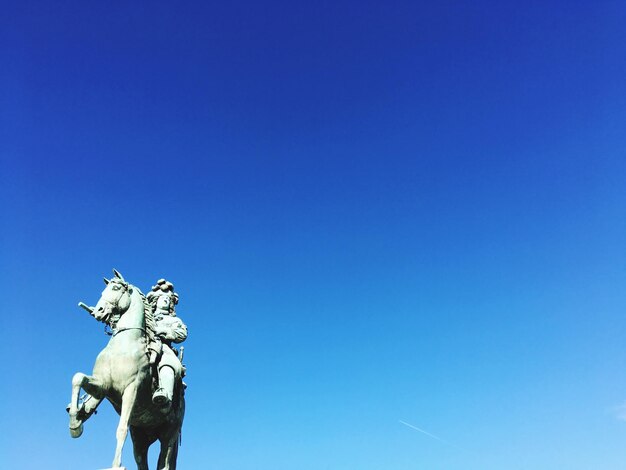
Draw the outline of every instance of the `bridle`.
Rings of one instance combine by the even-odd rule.
[[[104,328],[104,333],[109,336],[115,337],[120,333],[131,330],[141,330],[145,336],[146,332],[145,328],[137,327],[124,327],[120,329],[114,328],[124,312],[115,316],[114,312],[119,309],[119,302],[123,294],[128,292],[129,284],[124,281],[112,280],[109,282],[119,286],[123,289],[115,304],[106,299],[103,301],[111,307],[111,313],[102,321],[105,323]]]

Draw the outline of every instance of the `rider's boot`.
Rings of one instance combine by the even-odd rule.
[[[164,366],[159,369],[159,387],[153,394],[152,400],[155,405],[165,408],[169,407],[172,399],[175,381],[175,377],[174,370],[168,366]]]

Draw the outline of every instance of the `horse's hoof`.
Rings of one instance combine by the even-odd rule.
[[[83,425],[81,422],[78,427],[74,428],[70,427],[70,434],[72,438],[77,438],[81,436],[83,432]]]

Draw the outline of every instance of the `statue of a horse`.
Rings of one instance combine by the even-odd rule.
[[[159,470],[175,470],[181,429],[185,411],[184,388],[180,380],[176,385],[171,406],[165,411],[152,403],[153,381],[153,368],[150,363],[147,346],[154,334],[154,322],[152,312],[139,289],[126,282],[120,273],[114,270],[115,277],[110,280],[105,279],[106,286],[96,306],[89,310],[96,319],[105,323],[112,329],[112,335],[110,341],[97,357],[91,376],[76,372],[72,380],[72,394],[69,410],[70,420],[69,425],[71,437],[80,437],[83,431],[83,424],[94,412],[104,398],[108,399],[120,416],[116,434],[117,442],[112,468],[121,468],[122,450],[129,428],[138,470],[148,470],[147,456],[149,446],[158,439],[162,445],[157,465]],[[79,396],[82,387],[91,397],[81,404]]]

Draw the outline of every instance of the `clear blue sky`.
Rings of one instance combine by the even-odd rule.
[[[4,326],[0,419],[6,432],[0,446],[4,468],[80,470],[108,467],[113,457],[116,417],[108,403],[86,426],[82,439],[70,439],[66,411],[72,374],[90,371],[97,352],[107,344],[100,325],[75,305],[80,300],[94,304],[113,266],[145,291],[162,275],[174,282],[180,294],[179,315],[187,322],[188,410],[179,462],[181,469],[260,470],[405,470],[626,469],[626,426],[617,409],[626,401],[626,8],[625,2],[132,2],[23,2],[5,3],[0,26],[0,199],[3,214],[0,229]],[[441,438],[444,443],[403,424],[401,420]],[[128,442],[124,463],[135,468]]]

